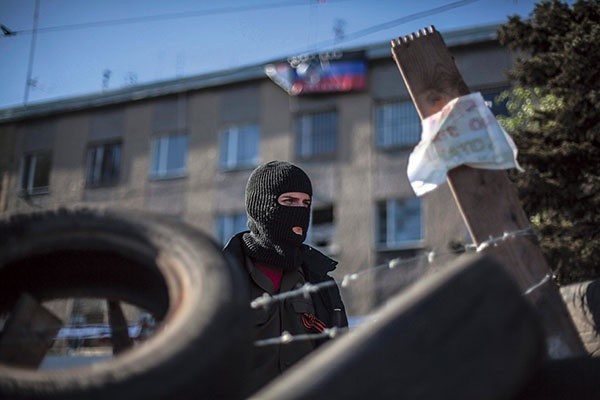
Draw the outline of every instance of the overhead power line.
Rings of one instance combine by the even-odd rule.
[[[38,28],[37,33],[44,33],[61,31],[85,29],[90,28],[167,20],[187,18],[252,11],[282,8],[301,6],[306,5],[306,0],[275,3],[268,3],[249,6],[240,6],[222,7],[204,10],[154,15],[142,17],[135,17],[92,22]],[[344,37],[320,42],[311,46],[306,52],[315,51],[325,46],[337,45],[387,29],[418,19],[448,11],[481,0],[462,0],[412,14],[380,24],[375,25],[344,35]],[[12,30],[2,24],[3,36],[14,36],[18,34],[32,34],[34,29]],[[327,0],[328,4],[350,1],[348,0]]]
[[[309,53],[316,52],[328,46],[337,46],[342,42],[346,42],[366,36],[387,29],[415,20],[444,12],[476,2],[481,0],[460,0],[427,10],[422,11],[383,23],[375,25],[350,33],[344,35],[344,37],[338,40],[327,40],[315,44],[303,51],[297,53]]]
[[[234,6],[214,8],[205,10],[191,11],[155,15],[140,17],[135,17],[83,23],[38,28],[36,33],[44,33],[61,31],[85,29],[90,28],[119,25],[151,22],[156,21],[198,17],[214,15],[225,14],[272,9],[302,6],[306,6],[306,0],[297,0],[284,2],[257,4],[245,6]],[[29,34],[33,33],[33,29],[26,29],[24,30],[9,30],[11,35],[22,34]],[[336,3],[345,2],[351,0],[328,0],[327,3]],[[6,27],[2,24],[3,32]]]

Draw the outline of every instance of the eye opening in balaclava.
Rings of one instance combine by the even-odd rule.
[[[278,204],[278,197],[282,194],[289,192],[300,192],[305,193],[312,197],[312,186],[309,178],[303,170],[291,163],[280,161],[272,161],[261,165],[254,170],[249,179],[246,188],[246,208],[249,228],[251,233],[244,235],[244,242],[251,258],[285,269],[296,268],[299,263],[300,245],[305,241],[310,219],[310,207],[294,207]],[[302,235],[298,235],[291,230],[295,226],[300,226],[303,231]]]

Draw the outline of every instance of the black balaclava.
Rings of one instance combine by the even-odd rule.
[[[310,219],[310,207],[292,207],[279,204],[277,200],[280,195],[287,192],[303,192],[312,197],[312,186],[309,178],[303,170],[291,163],[280,161],[272,161],[261,165],[252,172],[247,184],[245,201],[250,233],[244,234],[243,241],[250,257],[255,260],[286,270],[293,270],[301,264],[300,245],[305,241]],[[291,230],[293,226],[301,226],[304,234],[298,235]]]

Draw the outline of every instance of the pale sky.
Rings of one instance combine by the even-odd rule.
[[[97,93],[103,90],[103,74],[109,69],[108,90],[121,88],[135,83],[140,84],[173,79],[262,63],[299,54],[321,52],[336,46],[341,49],[386,42],[432,24],[441,32],[497,23],[505,23],[509,15],[529,16],[536,2],[529,0],[221,0],[0,0],[0,22],[14,35],[0,35],[0,108],[24,106],[26,97],[25,90],[30,64],[32,84],[27,94],[27,104]],[[39,3],[37,34],[33,34],[35,1]],[[334,41],[336,28],[346,36],[344,40]]]

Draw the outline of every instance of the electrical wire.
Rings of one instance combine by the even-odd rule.
[[[143,17],[136,17],[102,21],[38,28],[36,33],[43,33],[72,30],[137,23],[141,23],[165,20],[187,18],[252,11],[301,6],[307,4],[303,1],[291,1],[283,3],[267,3],[260,5],[223,7],[205,10],[154,15]],[[375,25],[347,34],[341,37],[316,43],[302,50],[292,53],[307,53],[316,52],[330,46],[338,46],[342,43],[363,37],[412,21],[458,8],[481,0],[459,0],[440,6],[401,17],[390,21]],[[10,35],[6,34],[3,36],[14,36],[20,34],[33,34],[33,29],[27,30],[10,30]],[[328,0],[328,3],[335,3],[344,2],[350,0]]]
[[[306,5],[306,0],[294,1],[243,6],[234,6],[214,8],[205,10],[160,14],[142,17],[135,17],[101,21],[38,28],[36,33],[44,33],[61,31],[85,29],[98,27],[119,25],[150,22],[175,19],[190,18],[253,11],[302,6]],[[9,34],[5,33],[5,36],[12,36],[20,34],[29,34],[33,33],[33,29],[26,29],[22,30],[9,30]],[[351,0],[329,0],[328,3],[333,3],[346,2]]]
[[[400,25],[408,22],[444,12],[476,2],[481,0],[460,0],[448,4],[415,13],[383,23],[375,25],[344,35],[344,37],[320,42],[303,51],[295,52],[298,53],[311,53],[316,52],[330,46],[337,46],[341,43],[350,41]]]

